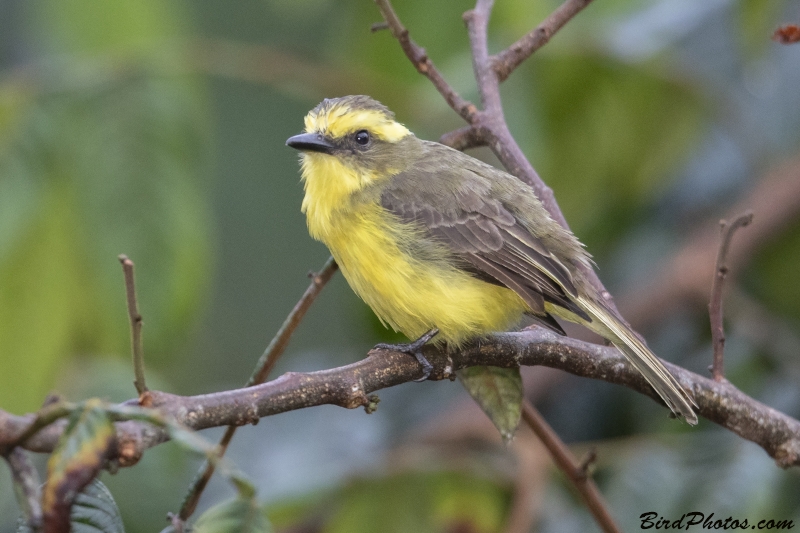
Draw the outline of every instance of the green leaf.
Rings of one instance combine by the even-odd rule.
[[[98,531],[105,533],[124,533],[124,528],[118,507],[112,495],[103,483],[95,479],[81,492],[75,500],[71,513],[72,533],[94,533]]]
[[[521,413],[521,405],[523,398],[523,389],[521,377],[518,368],[503,368],[487,366],[477,366],[460,370],[457,374],[459,379],[469,393],[476,401],[498,429],[504,441],[509,442],[512,438],[519,424]]]
[[[71,533],[124,533],[125,529],[116,503],[111,493],[103,483],[95,479],[78,494],[74,501],[70,515]],[[25,524],[20,523],[17,529],[17,533],[32,533],[30,528]]]
[[[268,533],[273,530],[262,510],[254,498],[237,498],[221,503],[204,512],[196,522],[192,531],[196,533]]]
[[[95,477],[104,463],[108,449],[114,437],[114,427],[106,413],[102,401],[94,399],[86,402],[83,409],[74,413],[66,429],[48,462],[48,478],[45,484],[43,494],[43,508],[45,529],[59,530],[60,525],[70,522],[72,514],[71,509],[76,497]]]

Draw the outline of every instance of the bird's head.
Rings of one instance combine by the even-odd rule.
[[[367,96],[359,95],[325,100],[308,113],[305,119],[305,132],[288,139],[285,144],[302,152],[303,177],[307,183],[323,179],[330,187],[343,188],[352,192],[404,170],[415,155],[415,148],[419,141],[407,128],[395,120],[394,115],[386,106]]]

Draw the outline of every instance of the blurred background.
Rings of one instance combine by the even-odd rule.
[[[369,32],[381,15],[369,0],[185,0],[2,0],[0,15],[0,408],[19,414],[37,409],[50,391],[74,400],[97,396],[118,402],[134,396],[123,282],[117,255],[124,252],[136,262],[149,386],[174,393],[195,394],[239,387],[328,252],[306,234],[297,156],[283,141],[301,130],[303,115],[324,97],[368,93],[389,106],[419,137],[433,139],[462,124],[428,82],[416,73],[388,32]],[[711,354],[707,301],[718,240],[718,220],[753,207],[756,221],[734,239],[726,301],[726,376],[746,393],[794,417],[800,417],[800,49],[770,40],[778,25],[800,22],[800,4],[787,0],[596,0],[503,85],[504,105],[512,132],[538,172],[553,189],[571,227],[596,258],[600,274],[622,311],[660,356],[706,376]],[[592,531],[598,528],[534,438],[523,430],[507,449],[457,382],[410,384],[383,392],[375,415],[327,406],[275,416],[239,431],[229,454],[254,480],[276,529],[299,532],[435,532]],[[668,419],[665,408],[626,389],[541,369],[527,369],[526,391],[578,456],[597,449],[596,479],[622,529],[638,529],[640,514],[651,511],[674,520],[693,510],[723,518],[800,520],[800,473],[779,470],[762,449],[702,419],[697,429]],[[311,309],[274,373],[318,370],[357,361],[375,342],[400,339],[383,328],[337,274]],[[116,497],[129,532],[159,531],[168,511],[176,511],[199,461],[168,443],[148,452],[138,466],[102,476]],[[396,10],[414,37],[463,96],[478,102],[462,15],[472,1],[397,0]],[[497,0],[490,28],[490,46],[497,52],[536,25],[559,4],[549,0]],[[14,531],[17,512],[7,467],[0,465],[0,533]],[[227,484],[214,480],[202,501],[203,509],[231,495]],[[488,149],[471,153],[496,164]]]

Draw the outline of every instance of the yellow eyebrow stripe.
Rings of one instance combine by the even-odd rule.
[[[396,142],[410,134],[409,130],[401,124],[388,118],[384,113],[374,110],[362,110],[353,112],[348,108],[337,106],[326,113],[319,115],[309,113],[305,118],[306,133],[318,132],[335,139],[343,137],[358,130],[365,129],[380,139],[389,142]]]

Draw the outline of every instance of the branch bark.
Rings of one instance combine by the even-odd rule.
[[[242,425],[256,422],[262,417],[313,406],[327,404],[351,408],[369,405],[372,392],[411,381],[420,376],[420,367],[414,358],[402,353],[384,350],[373,350],[367,358],[347,366],[310,373],[288,373],[274,380],[258,386],[197,396],[184,397],[150,390],[152,406],[181,423],[195,430],[228,425]],[[498,334],[456,353],[446,353],[428,345],[423,352],[434,368],[430,379],[448,379],[455,371],[469,366],[484,365],[507,367],[522,365],[541,365],[563,370],[578,376],[594,378],[625,386],[661,402],[654,390],[616,349],[559,336],[540,327],[515,333]],[[666,362],[667,367],[682,386],[691,392],[699,405],[698,413],[707,419],[760,446],[782,467],[800,466],[800,422],[749,397],[727,381],[717,382]],[[117,442],[116,459],[120,466],[129,466],[137,462],[145,450],[167,440],[166,435],[158,429],[136,422],[117,423]],[[36,418],[35,414],[16,416],[0,411],[0,446],[16,441]],[[38,452],[51,452],[64,428],[63,422],[45,427],[22,444],[27,449]]]

